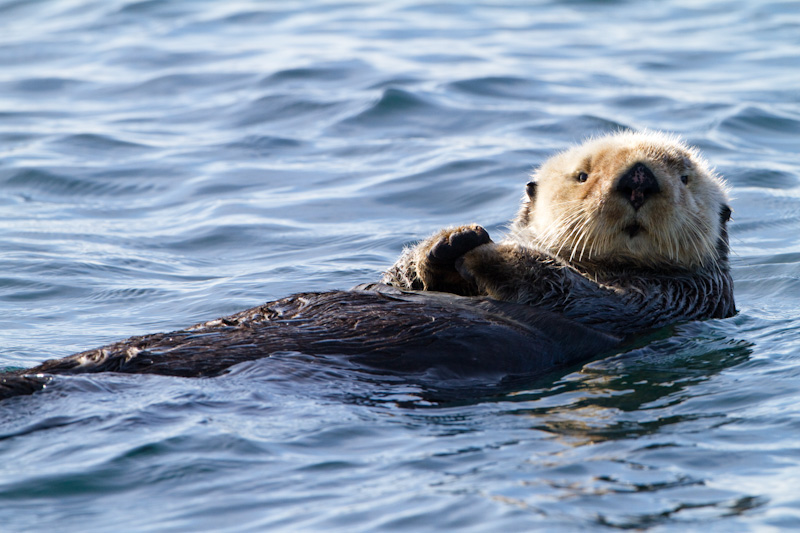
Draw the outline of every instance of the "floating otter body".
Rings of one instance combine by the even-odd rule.
[[[400,373],[432,382],[465,378],[501,378],[506,375],[529,375],[576,363],[617,345],[620,338],[593,330],[553,313],[518,304],[438,293],[410,292],[382,285],[368,285],[353,290],[300,294],[183,330],[136,337],[61,359],[48,361],[32,369],[0,376],[0,398],[35,392],[48,382],[52,375],[104,372],[147,373],[188,377],[208,377],[223,374],[231,365],[287,352],[346,357],[346,363],[378,369],[383,373]]]
[[[673,138],[653,133],[621,133],[594,140],[549,159],[535,174],[507,239],[494,244],[482,227],[473,225],[446,229],[404,253],[379,284],[360,286],[353,290],[301,294],[176,332],[142,336],[0,376],[0,398],[41,390],[51,375],[110,371],[195,377],[219,375],[235,363],[263,358],[280,351],[346,357],[347,361],[388,372],[414,373],[436,379],[540,373],[579,362],[609,350],[632,335],[680,321],[731,317],[735,312],[729,267],[726,224],[731,214],[723,184],[695,151]]]

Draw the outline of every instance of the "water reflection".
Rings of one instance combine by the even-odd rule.
[[[693,324],[681,328],[676,336],[654,342],[619,355],[587,364],[578,372],[566,376],[550,390],[529,392],[522,391],[510,394],[509,400],[526,402],[524,407],[512,410],[514,414],[533,417],[536,422],[532,427],[555,434],[576,446],[594,442],[640,437],[658,433],[668,426],[702,419],[706,428],[726,422],[726,411],[722,405],[718,411],[684,412],[675,408],[697,393],[692,389],[695,385],[712,379],[716,375],[747,360],[752,353],[752,343],[727,337],[702,324]]]

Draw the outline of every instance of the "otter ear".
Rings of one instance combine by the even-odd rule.
[[[721,223],[724,224],[728,222],[731,218],[732,210],[728,205],[723,204],[723,205],[720,211],[720,215]]]
[[[534,181],[529,181],[526,185],[526,193],[528,197],[530,200],[534,200],[536,193],[537,183]]]

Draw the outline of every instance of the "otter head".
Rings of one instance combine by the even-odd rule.
[[[511,228],[519,241],[544,249],[570,263],[585,265],[628,265],[636,267],[665,267],[694,268],[727,259],[727,235],[725,227],[731,213],[723,183],[697,152],[676,138],[661,133],[622,132],[594,139],[551,158],[538,169],[527,186],[525,203]]]

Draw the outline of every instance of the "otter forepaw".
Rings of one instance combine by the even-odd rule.
[[[460,227],[451,233],[444,235],[430,249],[427,255],[428,261],[432,264],[439,267],[455,267],[456,260],[468,252],[482,245],[492,241],[485,229],[477,225]]]
[[[536,273],[543,263],[543,256],[535,251],[527,250],[516,244],[492,244],[477,248],[458,258],[454,265],[459,276],[479,293],[499,300],[516,301],[521,289],[531,284],[531,277],[536,278]]]
[[[455,265],[456,270],[462,278],[466,281],[471,284],[476,284],[476,279],[469,267],[465,265],[465,257],[461,256],[456,260]]]

